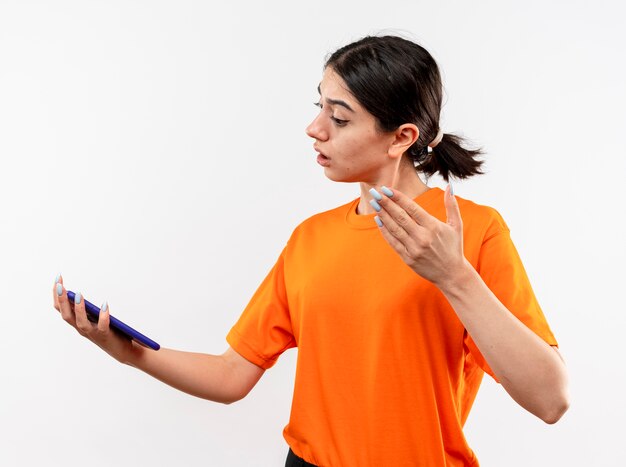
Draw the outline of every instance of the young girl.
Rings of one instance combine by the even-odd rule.
[[[437,64],[423,47],[397,36],[366,37],[336,51],[327,61],[319,88],[319,114],[307,129],[325,175],[333,181],[360,183],[361,197],[334,209],[313,216],[296,227],[279,258],[226,338],[231,348],[217,356],[163,349],[154,353],[109,331],[109,314],[105,303],[97,325],[87,320],[81,294],[70,304],[60,276],[54,288],[54,305],[68,323],[119,361],[138,368],[172,386],[195,396],[229,404],[244,397],[287,348],[298,347],[296,376],[291,415],[283,434],[290,447],[286,466],[475,466],[479,463],[464,438],[462,429],[485,371],[498,381],[518,404],[548,423],[555,423],[568,408],[567,375],[555,339],[538,304],[504,220],[495,209],[454,196],[450,183],[445,191],[425,185],[418,174],[465,178],[480,173],[479,151],[465,149],[461,138],[443,132],[439,125],[443,88]]]

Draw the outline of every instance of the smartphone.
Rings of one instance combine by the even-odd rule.
[[[110,328],[120,332],[125,337],[129,339],[134,340],[138,343],[146,347],[155,350],[160,350],[160,345],[151,339],[111,315],[110,316]],[[83,298],[88,318],[91,322],[97,323],[99,318],[100,308]],[[68,298],[73,304],[75,299],[75,293],[67,289]]]

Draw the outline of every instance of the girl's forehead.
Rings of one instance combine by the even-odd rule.
[[[340,100],[347,102],[355,110],[362,107],[358,101],[348,88],[344,80],[333,70],[330,67],[325,70],[321,81],[318,86],[318,90],[323,99]]]
[[[343,79],[331,68],[327,68],[324,72],[322,79],[318,88],[321,94],[328,94],[328,92],[340,93],[344,95],[348,95],[353,98],[346,85]]]

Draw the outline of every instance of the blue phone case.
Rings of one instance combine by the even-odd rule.
[[[110,326],[124,334],[126,337],[134,340],[144,346],[156,350],[160,350],[160,345],[154,341],[132,328],[118,319],[110,315]],[[83,298],[88,319],[93,322],[97,322],[99,317],[100,309],[96,306]],[[75,293],[71,291],[67,290],[68,299],[73,303],[75,299]]]

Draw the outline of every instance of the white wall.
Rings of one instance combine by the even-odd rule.
[[[516,405],[501,388],[486,378],[465,431],[483,466],[616,466],[622,457],[625,374],[620,340],[624,325],[624,194],[620,187],[626,167],[622,141],[626,99],[624,8],[619,2],[415,2],[300,2],[100,1],[0,1],[0,356],[0,466],[52,465],[255,466],[283,465],[287,447],[280,434],[289,414],[296,351],[287,352],[247,399],[230,407],[213,404],[178,392],[137,371],[117,364],[64,323],[52,306],[53,277],[62,271],[66,285],[97,304],[109,300],[111,312],[168,347],[212,353],[224,351],[226,334],[273,263],[292,229],[308,216],[359,196],[356,185],[336,185],[325,178],[303,129],[313,117],[324,56],[346,42],[386,29],[414,37],[436,57],[444,74],[447,100],[442,121],[445,132],[461,131],[488,150],[487,175],[455,185],[457,195],[496,207],[508,222],[539,299],[556,334],[571,374],[572,408],[556,426],[547,426]]]

